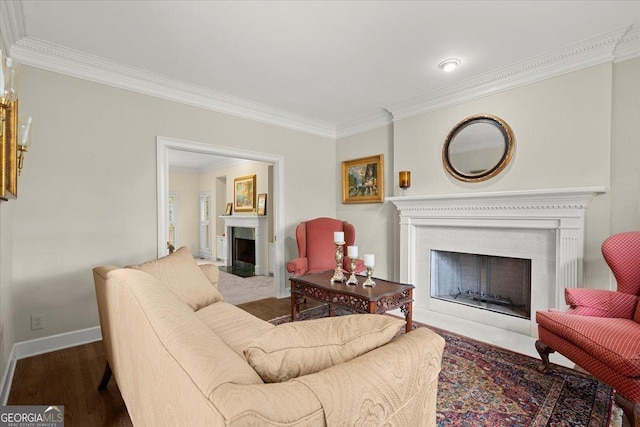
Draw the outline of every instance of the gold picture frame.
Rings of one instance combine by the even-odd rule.
[[[240,177],[234,179],[234,204],[233,208],[235,212],[254,212],[256,205],[256,174]]]
[[[225,211],[225,215],[228,216],[232,215],[233,203],[229,202],[231,203],[227,203]]]
[[[384,157],[382,153],[378,155],[356,159],[342,162],[342,203],[381,203],[384,199]]]
[[[267,195],[266,193],[262,193],[257,195],[257,215],[262,216],[266,215],[267,211]]]

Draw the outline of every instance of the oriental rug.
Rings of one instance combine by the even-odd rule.
[[[446,341],[438,387],[437,414],[437,425],[472,427],[486,426],[497,427],[561,427],[604,427],[609,425],[613,396],[611,388],[586,373],[554,364],[546,374],[539,373],[536,368],[540,361],[534,358],[419,323],[414,322],[414,327],[428,327],[444,337]],[[300,319],[304,320],[328,316],[327,305],[309,309],[300,313]],[[283,316],[269,321],[274,324],[290,322],[290,316]],[[336,310],[338,315],[349,313]]]

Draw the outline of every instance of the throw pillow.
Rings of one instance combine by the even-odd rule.
[[[390,341],[405,324],[404,320],[389,316],[370,314],[357,314],[351,315],[309,320],[278,325],[254,340],[243,351],[248,362],[265,382],[283,382],[296,377],[321,371],[331,366],[351,360]]]
[[[167,256],[141,264],[128,267],[143,271],[155,277],[172,290],[180,299],[191,307],[195,312],[201,308],[222,300],[224,298],[211,283],[193,258],[187,247],[181,247],[173,253]]]

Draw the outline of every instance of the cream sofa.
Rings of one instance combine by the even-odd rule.
[[[296,322],[275,326],[223,301],[217,290],[218,270],[212,266],[198,266],[185,247],[172,254],[152,262],[126,268],[103,266],[94,269],[94,278],[107,365],[102,386],[106,385],[112,371],[134,425],[139,426],[268,426],[435,425],[437,384],[444,344],[442,337],[424,327],[396,337],[405,322],[390,316],[356,315]]]

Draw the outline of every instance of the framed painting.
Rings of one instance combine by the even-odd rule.
[[[262,193],[257,195],[257,215],[263,216],[266,215],[267,209],[267,205],[266,207],[267,201],[267,194]]]
[[[342,203],[374,203],[383,202],[384,196],[384,175],[383,154],[346,161],[342,162]]]
[[[233,203],[227,203],[225,211],[225,215],[228,216],[232,215]]]
[[[254,212],[256,205],[256,174],[247,176],[234,178],[234,205],[233,210],[236,212]]]

